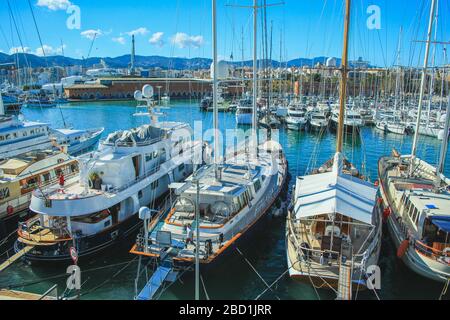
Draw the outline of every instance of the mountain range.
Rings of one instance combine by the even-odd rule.
[[[23,66],[27,65],[34,68],[43,67],[59,66],[63,67],[79,65],[88,68],[97,65],[103,60],[110,68],[128,68],[130,61],[130,55],[125,55],[117,57],[104,57],[106,58],[95,57],[84,59],[78,59],[62,56],[53,56],[43,57],[27,53],[19,53],[11,55],[0,53],[0,65],[12,63],[19,62],[19,66]],[[174,57],[174,58],[159,56],[138,56],[135,56],[135,66],[143,68],[153,68],[158,67],[164,69],[180,70],[193,69],[208,69],[213,61],[208,58],[182,58]],[[300,58],[281,63],[272,59],[272,66],[276,67],[283,66],[293,67],[308,66],[312,66],[318,63],[325,63],[328,57],[316,57],[311,59],[305,58]],[[246,61],[229,61],[230,64],[238,66],[252,66],[252,60]],[[336,58],[339,66],[341,59]]]

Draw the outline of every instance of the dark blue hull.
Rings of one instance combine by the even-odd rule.
[[[77,250],[79,261],[84,262],[90,257],[101,252],[130,238],[135,236],[141,225],[143,221],[139,220],[137,213],[127,220],[102,232],[92,236],[77,239],[74,244],[73,241],[66,241],[50,246],[41,246],[37,247],[25,255],[25,259],[31,262],[46,263],[71,262],[70,248],[74,246]],[[18,251],[25,246],[20,241],[16,241],[15,246],[15,251]]]

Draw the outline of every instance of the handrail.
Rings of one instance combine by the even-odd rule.
[[[423,251],[426,253],[436,257],[450,257],[450,250],[449,252],[445,252],[434,248],[429,246],[418,240],[414,240],[414,247],[418,250],[422,252]]]
[[[305,252],[306,251],[312,253],[313,253],[313,257],[318,258],[323,254],[333,255],[337,255],[338,257],[337,259],[330,259],[327,261],[337,261],[338,263],[334,263],[339,265],[339,259],[341,255],[341,253],[336,251],[330,250],[320,250],[309,248],[302,247],[299,243],[295,230],[293,230],[292,221],[296,221],[298,220],[288,218],[289,232],[290,235],[292,235],[295,242],[296,247],[301,249],[301,250]],[[352,260],[357,263],[360,258],[362,263],[365,257],[371,254],[377,243],[372,243],[364,252],[360,254],[356,254],[352,255]]]

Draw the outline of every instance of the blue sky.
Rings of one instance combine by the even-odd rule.
[[[130,34],[134,33],[136,37],[137,55],[162,55],[172,57],[211,57],[211,0],[29,0],[33,8],[45,50],[49,54],[61,54],[61,42],[66,56],[81,58],[88,55],[93,33],[98,33],[90,56],[117,56],[130,53],[131,39]],[[350,41],[350,58],[355,59],[360,56],[379,66],[389,66],[394,63],[400,27],[403,27],[401,60],[403,64],[418,66],[422,58],[424,45],[412,41],[425,39],[430,4],[431,0],[352,0],[352,21]],[[344,0],[284,0],[284,5],[267,8],[268,22],[273,24],[273,59],[280,60],[280,52],[285,60],[301,57],[332,56],[341,56]],[[222,58],[229,58],[232,52],[235,60],[240,60],[242,55],[242,29],[244,36],[244,59],[251,59],[252,13],[250,9],[231,7],[236,4],[251,5],[253,0],[217,0],[219,30],[218,34],[219,54]],[[33,53],[42,54],[37,34],[27,0],[9,0],[25,50]],[[22,50],[14,25],[10,17],[7,0],[0,0],[0,50],[6,53],[16,50]],[[440,0],[437,39],[443,41],[450,41],[449,11],[450,5],[448,0]],[[381,11],[381,30],[369,30],[366,25],[369,15],[366,11],[370,5],[378,5]],[[66,27],[68,16],[66,10],[69,5],[77,5],[81,10],[81,28],[71,30]],[[436,47],[436,61],[442,63],[443,45]],[[283,0],[268,0],[267,3],[277,3]],[[282,35],[283,43],[280,50],[280,39]]]

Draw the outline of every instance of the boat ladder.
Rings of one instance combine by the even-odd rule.
[[[15,262],[25,255],[35,247],[33,246],[27,246],[18,252],[10,258],[6,260],[3,264],[0,265],[0,272],[4,271],[5,270],[9,267]]]
[[[341,260],[339,271],[339,275],[338,290],[337,300],[351,300],[352,298],[352,265],[351,261],[342,262]]]
[[[148,282],[144,287],[136,298],[136,300],[153,300],[159,291],[160,292],[164,287],[164,283],[170,283],[175,282],[178,278],[178,272],[173,270],[172,262],[166,261],[161,264],[153,274]]]

